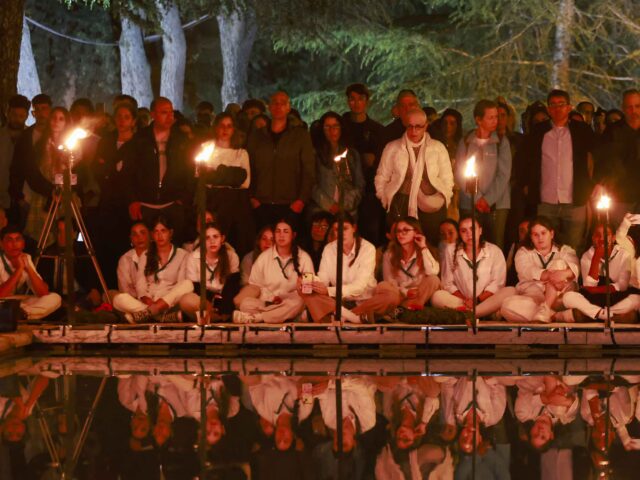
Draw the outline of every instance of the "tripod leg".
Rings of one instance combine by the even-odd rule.
[[[53,226],[55,222],[61,203],[61,195],[56,195],[53,200],[46,218],[37,246],[35,258],[33,260],[36,267],[45,248]]]
[[[99,280],[102,289],[108,303],[111,303],[111,299],[109,295],[108,289],[99,264],[97,260],[96,254],[90,239],[87,228],[75,199],[72,199],[71,205],[73,214],[82,235],[86,247]]]

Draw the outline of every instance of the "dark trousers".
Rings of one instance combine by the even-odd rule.
[[[256,223],[256,227],[258,231],[265,226],[270,225],[275,226],[275,223],[282,219],[285,219],[293,223],[296,231],[301,232],[302,223],[301,220],[301,215],[296,213],[291,210],[288,204],[272,204],[264,203],[254,210],[254,216]]]
[[[386,226],[385,221],[386,213],[379,200],[376,196],[374,192],[365,192],[358,210],[358,230],[361,236],[371,242],[376,246],[380,246],[386,243]]]
[[[216,220],[222,227],[226,236],[226,241],[233,246],[240,258],[253,249],[256,234],[254,220],[252,215],[248,190],[244,189],[216,188],[210,188],[207,193],[207,209],[213,213]]]

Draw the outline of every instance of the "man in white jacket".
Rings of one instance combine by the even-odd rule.
[[[419,219],[426,237],[432,245],[437,245],[439,237],[439,223],[446,218],[446,210],[452,196],[453,183],[453,175],[447,150],[443,144],[431,138],[426,131],[428,124],[426,115],[422,110],[414,109],[407,114],[406,132],[402,137],[387,144],[383,152],[375,179],[376,194],[387,211],[387,221],[390,226],[398,219],[408,215]]]

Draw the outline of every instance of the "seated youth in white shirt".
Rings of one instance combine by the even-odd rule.
[[[136,221],[131,225],[130,232],[130,239],[132,248],[119,258],[117,270],[118,288],[118,293],[127,293],[133,297],[137,297],[136,286],[138,269],[141,256],[149,247],[150,235],[149,230],[145,223],[141,221]]]
[[[260,254],[273,246],[274,237],[273,232],[273,226],[267,225],[258,232],[253,250],[245,255],[240,263],[241,281],[241,285],[244,286],[249,284],[249,280],[253,264]]]
[[[568,291],[576,290],[576,284],[579,274],[579,263],[574,249],[567,245],[557,245],[554,241],[555,233],[550,221],[545,217],[538,217],[530,222],[527,244],[519,249],[516,254],[515,261],[519,282],[516,288],[518,295],[512,296],[503,302],[501,312],[504,319],[515,322],[527,322],[534,321],[550,323],[555,315],[555,310],[563,310],[562,295]]]
[[[235,303],[238,308],[233,315],[233,323],[251,323],[255,322],[274,323],[282,323],[298,316],[304,308],[304,303],[297,293],[296,288],[299,278],[304,273],[314,273],[312,260],[309,255],[297,246],[295,229],[291,221],[283,219],[276,223],[274,234],[275,245],[261,253],[253,265],[248,285],[244,287],[235,299]]]
[[[357,305],[352,311],[357,315],[366,315],[370,318],[374,313],[383,315],[401,305],[407,308],[422,309],[441,284],[438,277],[439,265],[432,255],[430,251],[418,220],[412,217],[405,217],[397,222],[394,230],[394,235],[383,256],[383,281],[376,286],[372,297]]]
[[[592,247],[582,255],[580,264],[583,284],[579,292],[566,292],[563,297],[564,306],[569,309],[565,316],[567,321],[577,321],[606,320],[607,316],[606,308],[607,304],[604,250],[604,225],[599,224],[595,227],[592,237]],[[630,262],[631,256],[627,251],[616,244],[611,228],[609,226],[607,241],[609,260],[609,285],[610,317],[617,322],[621,321],[626,323],[635,321],[636,311],[640,305],[640,295],[629,295],[628,289],[631,275]]]
[[[187,252],[181,248],[175,247],[172,243],[173,230],[165,217],[158,216],[152,224],[152,234],[153,240],[148,250],[141,255],[136,282],[136,297],[124,292],[118,295],[113,299],[114,307],[125,314],[125,318],[131,323],[143,323],[149,321],[151,316],[160,321],[174,321],[179,320],[179,315],[166,315],[169,309],[175,306],[184,295],[193,291],[193,283],[186,279],[186,264]]]
[[[375,270],[376,252],[373,245],[358,235],[356,221],[346,212],[343,218],[343,251],[342,296],[343,300],[342,319],[349,322],[357,323],[361,322],[360,316],[351,310],[357,304],[371,297],[376,285],[374,274]],[[329,315],[335,312],[336,281],[337,271],[337,239],[325,245],[317,278],[312,282],[313,294],[300,294],[314,322],[323,322],[327,320]],[[337,232],[337,221],[332,228]]]
[[[555,428],[558,424],[567,425],[574,421],[579,410],[580,402],[574,385],[575,377],[547,376],[530,376],[517,380],[518,391],[515,404],[515,415],[517,420],[525,424],[530,445],[536,450],[541,451],[555,438]]]
[[[228,318],[232,313],[234,309],[233,299],[240,289],[239,260],[237,255],[230,245],[225,243],[226,238],[218,224],[210,223],[205,226],[206,244],[206,257],[205,261],[206,273],[206,285],[207,295],[206,310],[207,318],[211,321],[221,321]],[[200,268],[201,264],[200,249],[198,248],[189,254],[187,261],[186,276],[194,285],[194,292],[186,294],[180,301],[181,310],[191,317],[195,317],[195,313],[200,309],[200,289],[201,273]]]
[[[459,241],[454,245],[448,245],[442,270],[441,290],[436,291],[431,298],[432,305],[436,307],[455,309],[462,311],[473,311],[473,269],[472,252],[473,242],[472,219],[464,216],[459,223]],[[515,289],[511,287],[505,287],[506,277],[506,264],[503,253],[497,246],[482,239],[482,228],[476,221],[476,254],[477,276],[476,293],[477,297],[476,314],[478,318],[486,317],[499,311],[504,300],[515,293]]]
[[[0,231],[0,240],[2,244],[2,250],[0,254],[0,299],[14,298],[20,300],[20,305],[29,320],[36,320],[48,316],[61,306],[61,297],[55,293],[50,293],[48,285],[37,272],[29,254],[24,253],[25,242],[21,231],[16,227],[8,225]]]

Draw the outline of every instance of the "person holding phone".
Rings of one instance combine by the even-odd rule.
[[[313,263],[310,257],[306,252],[299,248],[296,242],[296,231],[294,225],[294,220],[281,219],[276,224],[274,232],[274,246],[262,252],[253,265],[248,285],[243,288],[234,301],[239,310],[233,311],[233,323],[281,323],[295,318],[302,312],[304,305],[296,290],[299,279],[305,272],[314,272]]]
[[[395,232],[383,257],[383,281],[376,286],[373,296],[360,304],[353,309],[353,313],[360,315],[367,315],[369,319],[374,314],[385,314],[400,306],[415,310],[422,309],[440,285],[438,275],[440,267],[431,252],[418,220],[412,217],[404,217],[396,223]]]
[[[482,237],[483,230],[478,222],[473,223],[471,217],[463,217],[459,224],[459,239],[457,243],[447,247],[444,263],[442,267],[442,289],[434,293],[432,299],[432,305],[441,308],[448,308],[466,312],[473,310],[473,229],[475,226],[476,254],[476,317],[481,318],[494,314],[499,311],[504,299],[515,294],[515,289],[511,287],[505,287],[506,279],[506,263],[501,249],[494,244],[485,241]]]
[[[354,323],[361,323],[362,319],[359,314],[351,310],[358,304],[371,297],[376,285],[376,281],[374,276],[376,255],[375,248],[371,243],[359,236],[356,223],[351,215],[345,212],[343,217],[339,218],[332,228],[337,238],[338,222],[343,222],[343,252],[338,252],[337,240],[330,242],[324,249],[317,278],[313,283],[313,294],[300,294],[314,322],[322,323],[328,321],[329,317],[336,309],[335,298],[336,294],[337,260],[339,255],[343,255],[342,291],[343,303],[341,311],[342,319]]]

